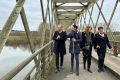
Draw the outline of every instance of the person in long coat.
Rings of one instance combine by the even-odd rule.
[[[54,72],[58,72],[60,68],[63,68],[63,64],[64,56],[66,53],[66,47],[65,43],[67,36],[66,32],[64,30],[63,32],[63,27],[60,25],[59,24],[57,31],[55,31],[53,38],[54,42],[54,46],[53,51],[55,53],[56,59],[56,71]],[[60,62],[59,60],[60,58]]]
[[[86,69],[86,61],[87,63],[87,71],[91,73],[92,73],[91,68],[90,70],[91,64],[91,59],[92,55],[91,57],[92,53],[92,47],[94,43],[94,34],[91,32],[92,28],[91,26],[86,26],[85,30],[86,31],[82,32],[82,43],[83,57],[83,62],[84,66],[83,64],[84,69]]]
[[[73,72],[74,64],[74,58],[75,56],[76,64],[76,75],[79,75],[79,61],[80,47],[80,43],[82,39],[81,33],[77,31],[77,28],[79,28],[75,25],[73,25],[72,30],[68,35],[68,38],[70,38],[69,53],[71,53],[71,72]]]
[[[102,72],[100,71],[104,72],[105,71],[104,68],[104,61],[106,53],[106,46],[107,46],[111,49],[113,50],[111,44],[110,46],[109,40],[107,36],[104,32],[104,28],[102,27],[98,27],[98,32],[99,33],[95,34],[95,46],[94,47],[97,52],[98,56],[98,69],[99,67],[98,72]]]

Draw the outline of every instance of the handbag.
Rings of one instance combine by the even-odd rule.
[[[85,46],[83,48],[83,52],[84,56],[86,56],[90,55],[90,45]]]
[[[90,45],[87,45],[83,47],[83,50],[88,51],[90,50]]]

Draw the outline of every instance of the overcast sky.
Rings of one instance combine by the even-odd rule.
[[[36,30],[37,29],[39,24],[42,20],[41,11],[40,2],[39,1],[41,0],[36,0],[32,1],[30,0],[26,0],[25,4],[24,5],[24,6],[26,13],[28,21],[30,28],[30,30]],[[0,28],[2,28],[9,16],[11,12],[14,7],[14,5],[17,3],[15,1],[17,0],[0,0]],[[17,20],[13,29],[18,30],[24,30],[23,24],[22,23],[20,15],[19,18]],[[46,3],[43,4],[46,5]]]
[[[37,30],[39,25],[42,20],[41,12],[40,3],[39,1],[41,0],[36,0],[32,1],[30,0],[26,0],[25,4],[24,5],[24,6],[26,13],[28,21],[30,28],[30,30]],[[0,29],[2,29],[2,28],[9,16],[12,10],[13,9],[16,2],[15,1],[17,0],[0,0]],[[103,4],[103,8],[102,10],[104,14],[106,17],[107,21],[108,21],[112,12],[113,8],[114,5],[116,0],[105,0],[105,3]],[[115,16],[113,18],[112,23],[112,25],[113,23],[116,28],[117,29],[115,30],[120,29],[119,26],[120,28],[120,21],[119,17],[120,19],[120,13],[119,15],[120,9],[120,2],[116,10]],[[16,22],[13,29],[16,30],[24,30],[23,24],[22,24],[20,16],[19,17]],[[93,14],[92,18],[93,16],[94,22],[95,22],[97,18],[96,16],[98,15],[98,8],[96,8],[98,7],[94,8]],[[46,7],[46,3],[47,5],[46,1],[48,0],[43,0],[44,4],[44,10]],[[103,20],[101,16],[100,19],[99,23],[101,23],[102,22],[103,24]],[[100,0],[99,4],[100,3],[101,3],[102,0]],[[86,18],[89,19],[89,17]]]

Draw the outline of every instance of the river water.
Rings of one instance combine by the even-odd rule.
[[[3,76],[12,69],[23,61],[32,54],[29,50],[23,47],[15,47],[5,46],[2,51],[0,55],[0,78]],[[15,77],[13,80],[18,80],[23,78],[30,70],[34,65],[34,62],[33,61],[26,67],[16,76]]]

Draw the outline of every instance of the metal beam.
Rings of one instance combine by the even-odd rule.
[[[23,7],[20,13],[21,17],[25,30],[28,40],[32,54],[35,52],[35,49],[33,41],[31,37],[30,31],[27,19],[24,8]],[[37,58],[34,59],[35,63],[37,63]]]
[[[94,26],[94,22],[91,15],[90,11],[88,10],[88,11],[90,18],[91,22],[92,20],[93,27],[94,29],[95,24]]]
[[[83,2],[81,3],[91,2],[95,2],[97,0],[53,0],[54,2],[59,3],[76,3]]]
[[[46,23],[47,17],[49,6],[49,2],[50,0],[47,1],[47,6],[46,15],[44,17],[44,10],[43,6],[44,8],[43,4],[43,0],[40,0],[42,13],[43,17],[43,25],[40,27],[43,27],[42,30],[41,43],[41,47],[43,47],[45,43],[46,38],[45,34],[46,36],[46,30],[47,28]],[[42,57],[41,62],[42,63],[41,70],[42,74],[39,75],[43,76],[45,72],[45,66],[46,68],[45,61],[45,56],[46,50],[44,50],[40,53],[42,54],[38,56],[41,57]],[[40,70],[40,69],[39,68],[39,70]]]
[[[64,25],[65,30],[67,30],[69,26],[73,23],[74,23],[75,20],[74,19],[72,20],[58,20],[60,21],[60,25],[61,23],[63,27]]]
[[[58,19],[75,19],[76,17],[76,15],[62,15],[58,16]]]
[[[75,18],[58,18],[58,20],[75,20]]]
[[[59,5],[57,5],[58,7],[65,4],[66,3],[62,3]]]
[[[83,26],[82,25],[82,18],[81,16],[80,23],[80,29],[81,31]]]
[[[40,51],[42,51],[51,44],[54,42],[52,41],[49,42],[42,47],[40,49],[35,52],[30,56],[23,61],[19,64],[13,69],[6,74],[2,77],[1,76],[0,80],[10,80],[16,75],[28,64],[38,55],[42,52]]]
[[[85,7],[83,6],[60,6],[56,8],[59,9],[75,9],[73,10],[80,9],[85,9]]]
[[[87,8],[83,10],[83,13],[86,13],[88,9],[89,10],[92,6],[93,8],[94,3],[89,3],[87,7],[85,7]]]
[[[15,23],[22,8],[24,4],[25,0],[18,0],[18,1],[13,10],[9,17],[2,30],[0,34],[0,54],[2,50],[4,45],[5,45],[6,42],[13,27]]]
[[[94,10],[94,5],[93,5],[90,15],[92,18],[93,8]],[[89,19],[89,23],[87,24],[90,24],[90,20],[92,19]]]
[[[80,14],[82,12],[80,11],[57,11],[57,14]]]
[[[97,18],[95,25],[95,29],[96,28],[99,20],[99,19],[101,12],[99,11]],[[102,9],[104,1],[105,0],[102,0],[102,2],[100,8],[101,9]],[[96,32],[96,29],[95,30],[94,32]]]
[[[57,27],[59,20],[58,22],[57,15],[57,11],[56,4],[57,3],[53,2],[53,8],[55,9],[54,13],[55,23]]]
[[[34,53],[35,51],[35,49],[33,41],[30,34],[30,31],[27,19],[24,8],[23,7],[20,13],[21,17],[25,30],[28,40],[29,44],[30,44],[31,52]]]
[[[117,0],[114,8],[111,15],[109,22],[107,24],[107,21],[101,9],[100,8],[100,7],[96,1],[96,4],[102,16],[104,21],[105,21],[106,27],[107,25],[106,30],[108,28],[110,31],[112,35],[113,40],[115,40],[115,39],[112,32],[110,28],[110,24],[112,19],[117,6],[118,2],[118,0]]]
[[[45,21],[44,10],[43,6],[43,2],[44,1],[40,0],[41,7],[42,17],[44,23]]]

